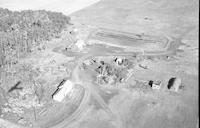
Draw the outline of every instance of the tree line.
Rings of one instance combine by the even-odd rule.
[[[70,23],[70,17],[66,16],[61,13],[47,11],[43,10],[33,11],[29,10],[23,11],[11,11],[7,9],[0,8],[0,71],[1,73],[6,66],[11,66],[19,61],[20,57],[24,56],[33,51],[33,49],[41,44],[46,41],[49,41],[54,38],[58,38],[63,30],[67,29],[67,27]]]

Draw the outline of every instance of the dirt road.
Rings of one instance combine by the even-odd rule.
[[[10,122],[1,118],[0,119],[0,128],[26,128],[21,126],[20,126]]]

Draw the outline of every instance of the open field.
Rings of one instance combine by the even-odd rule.
[[[97,32],[92,33],[89,38],[89,40],[88,42],[92,44],[92,43],[96,43],[103,44],[117,47],[122,48],[124,48],[137,51],[145,50],[146,51],[166,51],[168,48],[170,44],[170,40],[165,37],[158,37],[143,35],[137,35],[137,34],[121,32],[102,28],[103,29],[98,29]]]

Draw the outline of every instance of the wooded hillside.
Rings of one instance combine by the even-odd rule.
[[[51,12],[42,10],[36,11],[30,11],[30,10],[18,12],[16,11],[14,12],[7,9],[0,8],[0,69],[2,69],[6,66],[12,66],[12,65],[17,63],[20,57],[24,56],[31,52],[43,43],[50,40],[54,38],[58,38],[63,30],[65,30],[70,23],[70,18],[66,16],[61,13]]]

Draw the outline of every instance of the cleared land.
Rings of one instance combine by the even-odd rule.
[[[0,85],[0,112],[1,116],[0,123],[5,124],[1,127],[54,128],[150,128],[196,128],[198,121],[198,59],[198,32],[197,28],[198,24],[197,19],[198,2],[194,0],[173,1],[141,0],[103,0],[96,4],[71,15],[73,26],[69,25],[66,29],[55,34],[55,38],[44,43],[44,48],[38,48],[23,56],[19,57],[17,63],[8,63],[6,70],[7,76],[9,83],[5,86]],[[76,87],[73,90],[70,95],[65,98],[63,102],[56,102],[52,100],[52,94],[56,91],[58,84],[64,79],[68,79],[75,83]],[[170,78],[175,77],[181,78],[182,83],[177,93],[167,87]],[[149,85],[149,81],[161,81],[160,89],[155,90]],[[82,50],[78,49],[77,39],[82,39],[86,42]],[[35,36],[39,35],[40,22],[33,22],[32,28],[37,28]],[[8,24],[4,32],[15,30],[12,24]],[[19,88],[8,94],[8,90],[14,86]],[[22,75],[16,79],[21,81],[18,86],[15,76],[16,73]],[[57,30],[51,22],[47,22],[49,26]],[[17,40],[7,40],[9,45],[10,41],[22,42]],[[43,12],[43,16],[47,19],[48,15]],[[73,32],[75,26],[79,32]],[[61,10],[66,11],[62,5]],[[17,48],[10,48],[19,51]],[[60,9],[55,5],[55,9]],[[33,15],[37,20],[37,15]],[[54,19],[58,19],[55,15]]]

